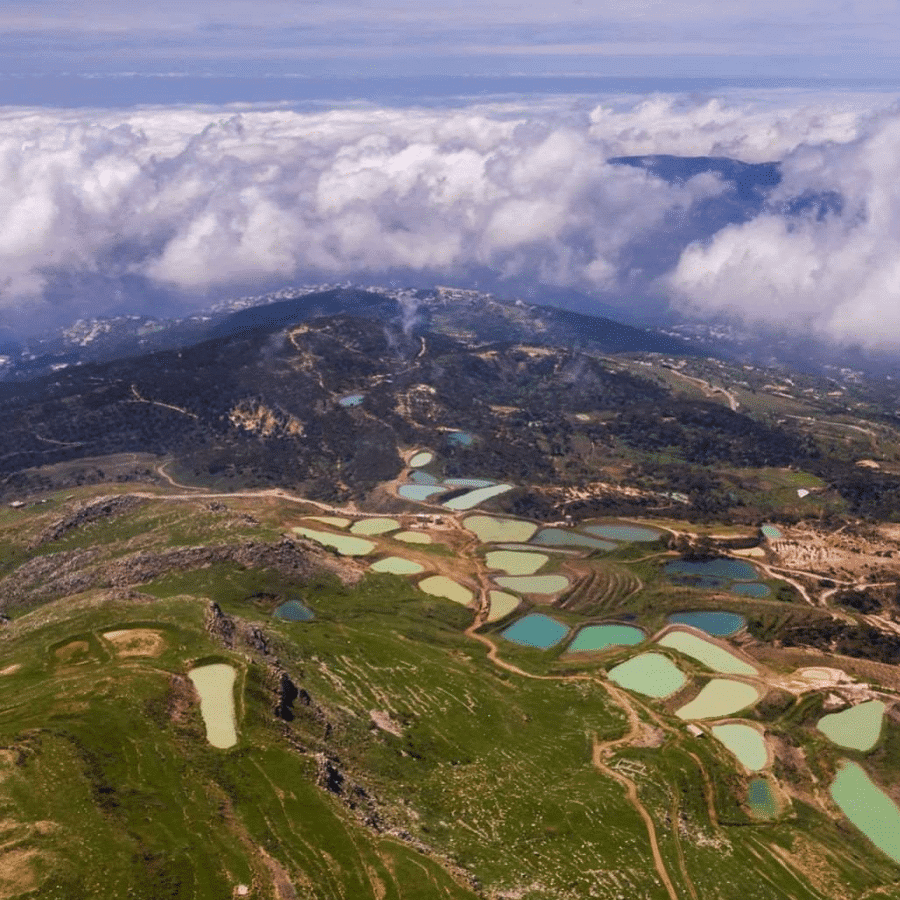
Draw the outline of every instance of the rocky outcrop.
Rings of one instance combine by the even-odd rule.
[[[55,522],[40,535],[32,544],[32,549],[60,539],[73,530],[98,521],[115,518],[131,511],[145,504],[148,500],[132,495],[126,494],[103,497],[79,506],[70,514]]]

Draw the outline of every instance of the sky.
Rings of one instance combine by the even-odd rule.
[[[327,281],[444,283],[542,286],[541,299],[567,289],[627,311],[642,303],[666,305],[680,316],[727,319],[900,353],[900,81],[892,81],[899,14],[895,2],[618,2],[614,12],[589,2],[492,4],[395,0],[378,6],[357,2],[158,2],[146,9],[123,3],[4,2],[0,6],[0,320],[21,327],[115,312],[197,309],[222,299],[298,283]],[[779,162],[782,179],[749,207],[714,170],[673,181],[614,159],[657,154],[727,157],[748,164]]]

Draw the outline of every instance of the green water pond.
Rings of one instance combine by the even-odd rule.
[[[669,658],[661,654],[650,652],[638,655],[615,667],[609,673],[610,680],[626,689],[656,698],[664,698],[672,695],[685,686],[687,678]]]
[[[314,617],[314,612],[298,600],[290,600],[283,603],[276,608],[273,613],[274,618],[286,621],[298,622],[311,621]]]
[[[595,550],[611,550],[617,546],[614,542],[558,528],[544,528],[533,537],[531,543],[539,545],[584,548]]]
[[[731,715],[757,702],[761,695],[759,689],[752,685],[728,679],[712,679],[701,690],[695,698],[677,711],[676,715],[683,719],[700,719],[719,718]]]
[[[834,743],[840,746],[861,751],[872,750],[880,737],[885,704],[878,699],[858,704],[840,712],[827,715],[819,720],[817,728]]]
[[[593,625],[581,628],[567,649],[571,651],[595,651],[602,650],[610,646],[631,646],[641,643],[645,638],[644,632],[640,629],[633,626],[610,623]]]
[[[447,500],[442,504],[445,508],[457,511],[468,510],[491,498],[512,490],[513,485],[503,484],[494,484],[490,486],[477,488],[457,497]]]
[[[850,822],[867,836],[872,843],[896,862],[900,864],[900,810],[895,803],[872,782],[864,770],[857,764],[848,760],[840,760],[837,775],[829,791],[835,802]]]
[[[419,451],[409,460],[409,467],[416,468],[428,465],[434,460],[434,454],[429,451]]]
[[[607,524],[585,526],[582,530],[593,536],[612,541],[629,543],[646,542],[653,542],[658,540],[662,537],[662,533],[654,529],[632,525]]]
[[[476,535],[482,543],[509,542],[517,542],[528,541],[537,530],[538,526],[530,522],[484,515],[470,515],[463,520],[464,527]]]
[[[510,575],[533,575],[550,560],[545,554],[500,550],[486,552],[486,563],[489,569],[499,569]]]
[[[486,620],[488,622],[496,622],[510,614],[518,607],[521,601],[517,596],[502,591],[492,590],[489,593],[490,608]]]
[[[773,819],[778,813],[779,807],[767,778],[758,777],[751,780],[748,786],[747,804],[753,817],[759,819]]]
[[[389,556],[377,561],[370,566],[371,570],[378,573],[386,573],[400,575],[412,575],[419,574],[424,571],[424,567],[417,562],[400,557],[394,556]]]
[[[564,638],[568,632],[569,628],[551,617],[540,614],[529,614],[512,624],[501,633],[504,638],[519,644],[546,649],[556,644]]]
[[[364,556],[373,551],[376,545],[372,542],[359,537],[320,531],[298,526],[291,529],[294,533],[335,549],[342,555],[349,556]]]
[[[398,496],[408,500],[419,502],[424,502],[430,499],[432,496],[441,494],[446,492],[446,487],[442,485],[410,484],[402,484],[397,489]]]
[[[559,593],[569,587],[569,580],[563,575],[533,575],[531,576],[499,576],[494,579],[498,586],[521,593],[528,594],[550,595]]]
[[[200,697],[200,710],[206,729],[207,740],[213,746],[220,749],[226,749],[235,745],[237,740],[234,692],[236,673],[233,667],[224,663],[218,663],[197,667],[188,672],[188,676],[193,683]]]
[[[699,661],[714,671],[725,674],[746,675],[753,675],[758,674],[758,670],[753,666],[743,661],[729,651],[699,636],[682,631],[670,631],[657,642],[662,646],[674,649]]]
[[[758,771],[766,767],[768,760],[768,752],[764,736],[755,728],[749,724],[737,723],[724,723],[711,726],[711,731],[714,737],[722,743],[739,761],[746,768],[751,771]]]
[[[400,524],[398,520],[391,518],[384,518],[379,517],[360,520],[354,523],[350,529],[351,533],[361,535],[375,536],[390,532],[399,528]]]
[[[470,590],[445,576],[436,575],[426,578],[418,583],[419,589],[434,596],[442,597],[463,605],[467,605],[473,600],[473,595]]]

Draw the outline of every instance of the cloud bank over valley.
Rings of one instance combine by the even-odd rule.
[[[549,98],[431,108],[377,108],[369,105],[309,112],[261,107],[104,111],[0,110],[0,314],[12,319],[71,318],[174,300],[198,306],[249,287],[407,272],[463,281],[484,270],[520,283],[523,278],[608,297],[662,296],[686,311],[808,330],[821,336],[886,349],[900,348],[900,156],[900,110],[883,95],[767,94],[752,99],[657,96],[640,99]],[[746,191],[715,167],[666,176],[651,165],[616,165],[611,158],[656,155],[727,157],[747,163],[781,162],[781,180]]]

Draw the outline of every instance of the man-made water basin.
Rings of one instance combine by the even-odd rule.
[[[662,637],[658,643],[662,646],[669,647],[696,659],[713,670],[724,674],[747,675],[755,675],[759,673],[755,667],[740,659],[728,650],[713,643],[697,635],[682,631],[673,630]]]
[[[395,556],[389,556],[377,561],[370,566],[371,570],[378,573],[385,573],[401,575],[410,575],[419,574],[424,571],[424,566],[414,561]]]
[[[193,668],[188,674],[200,697],[200,710],[206,729],[207,739],[211,745],[224,750],[237,744],[236,722],[234,698],[234,688],[236,673],[233,667],[224,663],[216,663]]]
[[[727,679],[713,679],[705,685],[694,699],[677,711],[676,715],[683,719],[698,719],[719,718],[731,715],[757,702],[761,695],[760,690],[753,685]]]
[[[499,576],[494,579],[499,586],[520,593],[529,594],[550,595],[559,593],[569,587],[569,580],[563,575],[534,575],[532,576]]]
[[[453,431],[448,434],[447,438],[450,443],[460,446],[468,447],[472,445],[474,440],[473,435],[464,431]]]
[[[781,540],[783,537],[781,530],[772,524],[764,524],[761,528],[762,535],[769,540]]]
[[[486,621],[490,623],[500,620],[514,611],[520,605],[520,599],[513,595],[505,592],[494,590],[489,591],[490,607]]]
[[[532,543],[540,545],[585,548],[589,549],[610,550],[617,546],[614,542],[591,536],[579,534],[575,532],[557,528],[544,528],[532,538]]]
[[[900,810],[894,802],[875,785],[860,766],[850,760],[840,760],[837,775],[830,789],[831,797],[853,825],[863,832],[876,846],[896,862],[900,864]]]
[[[509,640],[520,644],[537,647],[544,649],[553,646],[563,639],[569,630],[566,626],[556,620],[542,614],[530,614],[518,620],[502,632],[503,637]]]
[[[341,555],[350,556],[364,556],[373,551],[376,546],[373,542],[357,537],[314,530],[298,526],[291,530],[300,536],[309,538],[323,545],[336,549]]]
[[[858,704],[840,712],[827,715],[819,720],[817,728],[834,743],[840,746],[861,751],[872,750],[880,737],[885,704],[878,699]]]
[[[735,633],[746,625],[746,619],[741,615],[732,612],[699,610],[673,613],[666,618],[669,623],[686,625],[703,631],[714,636],[727,636]]]
[[[687,678],[669,658],[661,654],[649,652],[638,655],[615,667],[609,673],[610,680],[624,688],[655,698],[663,698],[673,695],[687,684]]]
[[[758,771],[766,767],[768,763],[768,751],[764,736],[755,728],[749,724],[737,723],[724,723],[711,726],[711,731],[715,738],[721,742],[739,761],[746,768],[751,771]]]
[[[444,502],[444,506],[448,509],[459,511],[470,509],[491,498],[512,490],[512,485],[504,484],[492,484],[492,486],[477,488],[457,497]]]
[[[503,518],[486,515],[470,515],[463,520],[464,527],[475,534],[482,543],[503,542],[515,542],[528,541],[537,530],[538,526],[530,522]]]
[[[728,588],[730,592],[753,598],[764,598],[771,595],[771,590],[767,585],[757,582],[733,582]]]
[[[429,451],[419,451],[409,460],[409,467],[416,468],[428,465],[434,460],[434,454]]]
[[[470,487],[474,488],[483,487],[489,487],[498,483],[492,480],[477,478],[446,478],[445,483],[450,486],[455,487]]]
[[[345,517],[333,516],[310,516],[305,518],[309,521],[327,525],[335,528],[344,529],[351,524],[351,520]]]
[[[759,819],[772,819],[779,813],[779,806],[772,791],[768,780],[760,776],[751,780],[748,786],[748,794],[747,803],[752,816]]]
[[[338,401],[341,406],[346,408],[360,406],[364,400],[364,395],[359,393],[345,396]]]
[[[486,563],[489,569],[499,569],[510,575],[532,575],[548,562],[549,558],[546,554],[500,550],[486,552]]]
[[[447,577],[438,575],[426,578],[418,583],[419,589],[434,596],[442,597],[463,605],[467,605],[473,600],[473,595],[470,590]]]
[[[399,496],[405,499],[420,502],[428,501],[433,496],[446,492],[446,487],[442,485],[408,484],[403,484],[396,489]]]
[[[289,600],[277,607],[273,613],[274,618],[287,621],[298,622],[309,621],[314,618],[314,613],[299,600]]]
[[[391,518],[379,518],[370,518],[357,521],[351,526],[350,530],[352,534],[375,536],[390,532],[399,528],[400,524],[398,520]]]
[[[757,571],[753,565],[745,561],[722,557],[700,560],[692,560],[682,559],[670,561],[665,565],[664,570],[667,576],[707,577],[729,581],[733,580],[752,581],[756,580],[759,576]]]
[[[632,525],[606,524],[584,526],[583,531],[600,538],[612,541],[631,542],[650,542],[657,541],[662,537],[662,533],[654,529]]]
[[[392,538],[405,543],[427,545],[432,543],[432,537],[427,533],[415,531],[403,531],[392,535]]]
[[[645,638],[644,632],[640,629],[633,626],[610,623],[593,625],[581,628],[567,649],[571,651],[599,651],[611,646],[631,646],[641,643]]]
[[[422,470],[417,470],[410,473],[408,477],[408,481],[413,484],[424,485],[439,485],[439,479],[427,472]]]

